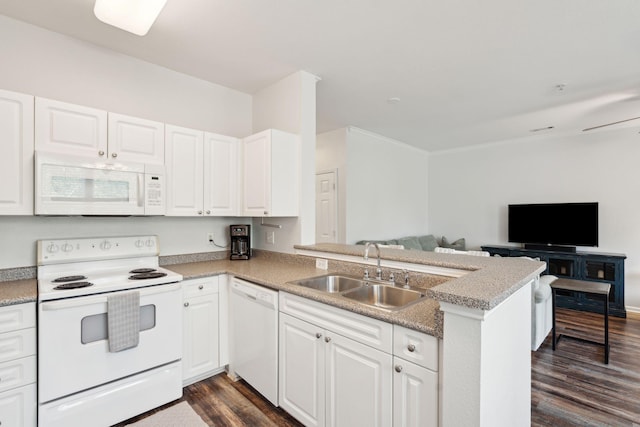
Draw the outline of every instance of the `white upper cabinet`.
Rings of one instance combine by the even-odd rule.
[[[166,215],[175,216],[203,216],[203,164],[202,157],[204,132],[170,125],[165,125],[165,146],[167,182],[167,204]]]
[[[0,215],[33,215],[33,188],[34,164],[33,160],[34,140],[33,126],[34,116],[34,96],[0,90],[0,184]]]
[[[221,216],[238,216],[238,174],[239,169],[238,150],[239,142],[237,138],[229,137],[206,132],[204,136],[204,210],[212,215]]]
[[[35,109],[35,149],[74,155],[81,155],[102,158],[107,158],[107,111],[41,98],[36,98]]]
[[[267,130],[243,139],[243,215],[248,216],[273,216],[278,217],[297,216],[299,209],[299,141],[297,135],[275,130]]]
[[[112,158],[116,158],[120,160],[140,163],[164,165],[164,124],[162,123],[113,113],[108,113],[108,155]]]
[[[167,215],[176,216],[237,216],[238,139],[170,125],[166,125],[166,159],[168,188],[167,193]]]
[[[35,148],[38,150],[103,159],[117,160],[150,164],[164,164],[164,127],[163,123],[107,112],[102,110],[36,97],[35,140]]]

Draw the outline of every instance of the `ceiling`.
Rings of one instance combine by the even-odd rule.
[[[170,0],[147,36],[139,37],[101,23],[93,16],[93,0],[0,0],[1,14],[118,51],[193,76],[251,94],[296,71],[305,70],[322,78],[317,87],[317,124],[319,133],[350,125],[364,129],[432,151],[545,134],[576,134],[589,127],[640,116],[640,3],[636,0],[439,0]],[[619,126],[640,126],[639,119]],[[398,103],[388,103],[389,98],[400,98]],[[537,132],[531,130],[555,127]]]

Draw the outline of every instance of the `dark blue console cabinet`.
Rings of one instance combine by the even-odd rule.
[[[539,259],[547,263],[547,268],[543,274],[549,274],[565,278],[589,281],[611,283],[611,289],[609,298],[610,306],[610,314],[619,317],[627,317],[624,302],[624,262],[626,255],[618,254],[583,252],[563,252],[536,250],[505,246],[482,246],[482,250],[489,252],[492,256],[496,255],[508,257],[516,257],[525,256]],[[603,313],[602,300],[592,299],[580,294],[567,291],[558,291],[557,306],[566,308]]]

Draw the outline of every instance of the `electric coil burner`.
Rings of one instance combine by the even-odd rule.
[[[88,425],[112,425],[182,397],[182,330],[181,275],[160,267],[157,235],[122,237],[58,239],[37,241],[38,301],[38,423],[42,426],[84,427]]]
[[[73,289],[82,288],[86,287],[93,286],[93,283],[92,283],[84,281],[80,282],[73,282],[63,283],[54,287],[54,289],[58,290],[62,290]]]
[[[87,277],[83,275],[76,275],[72,276],[66,276],[57,278],[52,280],[52,282],[57,283],[71,282],[80,280],[84,280],[88,278]]]
[[[130,276],[129,277],[130,280],[144,280],[164,277],[168,274],[161,272],[147,272],[145,273],[141,273]]]
[[[129,273],[134,274],[149,273],[157,271],[157,269],[153,268],[139,268],[129,271]]]

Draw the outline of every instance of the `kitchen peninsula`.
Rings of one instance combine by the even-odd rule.
[[[214,261],[167,266],[188,279],[219,273],[226,273],[258,284],[432,335],[441,339],[440,354],[440,386],[442,425],[489,426],[530,425],[530,350],[531,284],[544,269],[544,263],[517,258],[496,258],[389,249],[381,249],[381,266],[386,276],[391,269],[400,280],[402,268],[409,271],[411,284],[426,289],[427,299],[398,311],[387,311],[356,303],[325,293],[294,285],[288,282],[332,272],[361,276],[365,265],[375,265],[376,259],[363,260],[364,246],[321,244],[295,247],[297,256],[260,251],[249,262]],[[328,259],[328,271],[314,268],[316,258]]]
[[[289,282],[333,272],[362,277],[365,265],[375,265],[377,260],[372,257],[367,261],[363,260],[364,246],[323,244],[308,246],[296,246],[296,255],[258,251],[250,261],[209,260],[194,262],[188,257],[161,257],[164,267],[183,275],[185,280],[222,275],[234,276],[266,287],[327,305],[328,310],[334,307],[436,337],[439,341],[439,394],[441,425],[490,426],[530,425],[530,348],[531,284],[544,268],[544,263],[517,258],[495,258],[388,249],[381,249],[381,267],[385,277],[393,270],[398,282],[402,280],[402,269],[409,270],[410,285],[423,288],[427,296],[419,302],[397,311],[383,310],[296,285]],[[316,269],[317,258],[328,260],[328,270]],[[25,302],[22,294],[19,301],[3,301],[4,305]],[[1,288],[13,281],[0,284]]]

